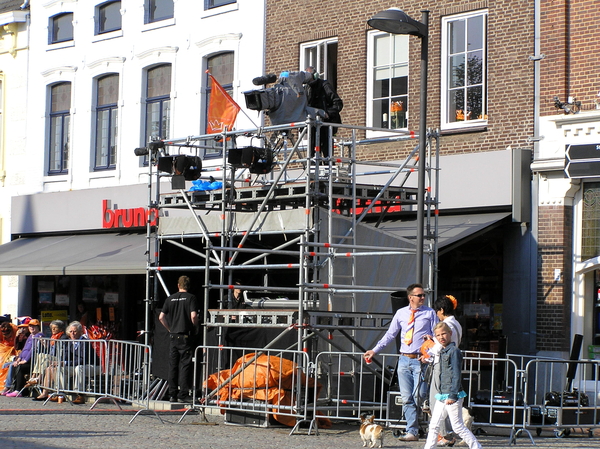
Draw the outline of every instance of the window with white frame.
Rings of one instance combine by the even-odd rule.
[[[49,144],[48,150],[49,154],[48,174],[52,175],[59,174],[66,174],[68,171],[69,147],[70,137],[70,129],[71,87],[71,82],[64,82],[51,86],[50,91]]]
[[[170,127],[170,113],[171,103],[170,99],[171,83],[171,64],[164,64],[149,69],[146,73],[146,108],[145,145],[150,138],[163,139],[168,139]]]
[[[300,45],[300,71],[310,66],[314,67],[321,77],[329,81],[334,89],[337,90],[337,66],[338,44],[337,38],[309,42]]]
[[[52,44],[69,41],[73,40],[73,13],[70,12],[58,14],[49,18],[49,38],[48,43]]]
[[[119,74],[108,74],[97,79],[96,86],[96,102],[95,157],[94,170],[101,170],[114,169],[116,165],[118,124],[118,104]]]
[[[233,85],[235,69],[235,52],[224,52],[208,57],[206,60],[207,69],[210,73],[229,95],[233,96]],[[222,152],[222,143],[213,140],[205,142],[207,146],[212,148],[205,149],[205,157],[220,156]],[[208,129],[207,128],[208,109],[212,92],[210,78],[207,73],[206,78],[206,97],[204,115],[205,119],[204,130]]]
[[[174,0],[145,0],[145,23],[151,23],[173,18],[174,16]]]
[[[108,1],[101,4],[96,7],[96,35],[116,31],[121,29],[122,22],[122,18],[120,10],[121,8],[121,1]]]
[[[478,11],[464,14],[442,18],[442,96],[441,100],[442,114],[442,129],[476,126],[487,123],[487,57],[486,50],[487,28],[487,11]]]
[[[210,9],[218,7],[225,5],[236,3],[236,0],[204,0],[205,2],[205,9]]]
[[[368,35],[368,97],[368,126],[386,129],[406,129],[408,125],[408,96],[409,44],[408,36],[383,33],[373,32]]]

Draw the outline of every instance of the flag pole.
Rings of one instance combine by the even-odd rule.
[[[238,105],[239,109],[250,121],[258,130],[259,127],[254,121],[246,112],[242,107]],[[206,70],[206,73],[222,88],[218,82],[210,72],[209,70]],[[233,98],[230,99],[233,101],[237,104]]]

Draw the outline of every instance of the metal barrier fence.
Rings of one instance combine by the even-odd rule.
[[[300,423],[308,420],[308,400],[313,397],[312,391],[315,387],[314,377],[311,373],[308,355],[303,352],[277,349],[243,348],[216,346],[200,346],[195,350],[194,371],[197,375],[195,384],[192,410],[210,408],[220,410],[225,416],[225,424],[250,424],[265,427],[276,422],[296,428]],[[187,410],[179,421],[186,416]]]
[[[78,340],[41,338],[33,348],[30,385],[36,388],[42,397],[47,397],[46,402],[55,398],[60,402],[64,400],[73,403],[85,403],[88,396],[96,399],[90,409],[93,409],[101,399],[111,399],[120,409],[119,400],[141,408],[131,421],[142,411],[150,410],[149,403],[150,399],[151,347],[139,343],[113,340],[94,340],[84,339]]]
[[[593,429],[600,426],[600,388],[598,380],[600,376],[600,361],[595,360],[572,361],[535,359],[526,364],[527,377],[533,380],[526,385],[527,411],[527,419],[523,428],[535,428],[538,436],[543,428],[552,428],[557,437],[568,436],[573,428],[588,429],[590,438],[593,434]]]

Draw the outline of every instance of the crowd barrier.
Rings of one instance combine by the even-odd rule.
[[[195,352],[194,363],[196,375],[192,410],[216,409],[225,414],[225,424],[253,425],[265,427],[278,423],[296,428],[297,424],[308,421],[308,400],[313,397],[312,391],[317,387],[310,371],[311,366],[307,353],[289,350],[254,348],[239,348],[220,346],[199,346]],[[179,421],[186,416],[187,410]]]
[[[590,437],[592,437],[594,428],[600,427],[600,388],[598,380],[600,376],[600,360],[583,360],[575,361],[534,359],[527,364],[527,375],[532,381],[527,383],[525,393],[527,401],[527,418],[524,428],[535,428],[538,436],[544,428],[552,429],[557,437],[569,436],[571,429],[578,429],[587,430]]]
[[[140,409],[130,422],[134,420],[140,412],[150,410],[149,403],[151,394],[151,347],[139,343],[114,340],[95,340],[83,339],[79,340],[39,338],[33,348],[32,361],[29,383],[40,394],[45,393],[49,396],[45,403],[55,398],[60,402],[65,401],[72,403],[73,398],[87,399],[89,397],[96,399],[89,409],[93,409],[101,399],[110,399],[120,408],[119,402],[130,403]]]

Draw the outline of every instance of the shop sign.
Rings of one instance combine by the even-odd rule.
[[[127,209],[119,209],[111,210],[109,204],[109,200],[102,200],[102,228],[124,228],[141,227],[146,226],[146,221],[150,219],[150,226],[156,226],[158,215],[158,210],[154,208],[147,209],[143,207]]]
[[[570,178],[587,178],[600,176],[600,144],[580,144],[576,145],[567,145],[565,155],[565,174]]]

